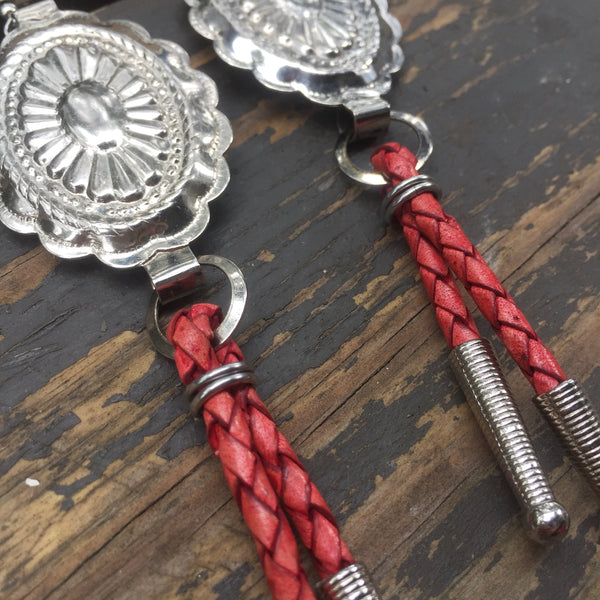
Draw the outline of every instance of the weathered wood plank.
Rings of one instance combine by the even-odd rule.
[[[542,549],[529,542],[520,525],[518,509],[450,373],[445,348],[401,233],[380,224],[377,192],[354,185],[339,174],[332,155],[337,136],[336,111],[314,107],[297,96],[265,91],[249,74],[226,67],[187,24],[184,2],[121,0],[99,11],[103,17],[136,19],[155,35],[180,42],[219,86],[222,110],[232,119],[235,141],[227,157],[233,175],[230,187],[214,205],[211,226],[193,250],[227,256],[243,267],[252,298],[237,337],[261,379],[260,391],[328,499],[357,558],[370,567],[386,600],[464,599],[584,600],[598,597],[598,500],[569,464],[529,400],[531,389],[503,352],[502,361],[557,494],[572,514],[572,530],[563,544]],[[0,598],[45,600],[269,598],[256,554],[200,426],[190,420],[171,363],[155,355],[143,330],[149,287],[142,272],[114,272],[94,260],[64,261],[53,258],[32,238],[5,231],[0,249]],[[600,391],[598,229],[600,205],[600,136],[597,26],[600,8],[591,2],[566,11],[557,0],[494,0],[484,3],[431,0],[390,3],[405,28],[406,65],[389,96],[393,107],[423,114],[435,135],[436,149],[427,169],[446,189],[445,206],[461,221],[568,372],[581,379],[594,401]]]

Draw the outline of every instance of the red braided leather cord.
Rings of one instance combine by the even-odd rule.
[[[415,227],[438,251],[467,290],[501,339],[510,354],[530,381],[538,394],[545,393],[567,379],[556,359],[545,346],[503,286],[453,217],[445,213],[438,201],[430,193],[424,193],[405,203],[396,212],[396,217],[404,227],[406,222]],[[390,188],[408,178],[417,175],[416,158],[409,150],[395,143],[382,145],[372,156],[373,165],[390,181]]]
[[[319,491],[285,437],[278,429],[272,417],[254,389],[248,386],[238,392],[241,402],[245,401],[250,420],[250,428],[256,448],[263,462],[272,485],[279,496],[286,512],[292,521],[303,543],[309,551],[321,579],[328,578],[355,562],[341,536],[336,520]]]
[[[207,428],[209,442],[216,456],[220,458],[228,485],[253,536],[271,592],[275,600],[316,600],[300,561],[296,540],[263,465],[255,450],[248,424],[248,417],[242,405],[227,391],[215,395],[206,402],[203,409],[203,415]],[[209,371],[222,365],[211,344],[214,329],[220,322],[218,307],[205,305],[180,312],[172,320],[167,331],[167,337],[175,348],[175,359],[182,383],[187,384]]]
[[[238,407],[245,413],[251,437],[252,450],[258,457],[265,469],[271,485],[297,530],[300,537],[310,553],[321,579],[329,577],[355,562],[348,549],[342,540],[334,517],[321,495],[287,440],[279,431],[272,417],[252,386],[244,385],[223,393],[232,398]],[[229,341],[214,352],[211,345],[214,330],[220,323],[220,310],[213,305],[200,304],[176,315],[167,333],[176,349],[175,359],[183,382],[188,383],[203,373],[198,368],[198,347],[203,354],[209,349],[214,355],[215,361],[211,368],[245,360],[236,343]]]
[[[426,238],[422,236],[414,221],[414,217],[410,213],[405,213],[401,221],[404,233],[414,258],[419,268],[421,277],[435,311],[436,318],[450,348],[454,348],[465,342],[481,338],[477,328],[446,262],[437,250]]]

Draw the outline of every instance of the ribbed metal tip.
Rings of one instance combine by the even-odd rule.
[[[368,573],[364,567],[358,563],[354,563],[331,577],[320,582],[317,586],[323,600],[380,600],[380,597],[369,577]]]
[[[535,398],[536,403],[552,427],[563,446],[580,472],[585,476],[597,492],[600,493],[600,418],[578,382],[573,379],[568,379],[549,392],[540,395]]]
[[[450,361],[459,383],[480,426],[497,458],[517,498],[524,510],[525,522],[529,535],[537,542],[544,543],[561,539],[568,532],[569,518],[565,509],[557,503],[536,454],[511,392],[489,342],[483,339],[476,339],[462,344],[451,351]]]

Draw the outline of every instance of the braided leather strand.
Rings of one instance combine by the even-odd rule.
[[[437,320],[449,346],[452,349],[468,341],[472,341],[481,337],[470,313],[461,295],[456,282],[443,258],[432,244],[424,237],[416,226],[414,216],[405,211],[401,216],[400,221],[406,238],[414,258],[419,268],[421,277],[435,311]]]
[[[538,394],[548,392],[567,379],[553,354],[547,349],[503,286],[453,217],[445,213],[438,201],[431,194],[425,193],[402,205],[395,213],[401,222],[404,214],[410,215],[415,226],[441,254],[457,277],[463,284],[505,345],[510,354],[530,381]],[[416,158],[405,148],[393,143],[386,144],[377,150],[372,158],[373,165],[390,180],[390,187],[416,174]]]
[[[284,509],[294,525],[302,541],[310,553],[316,568],[321,578],[327,578],[337,573],[355,561],[342,539],[336,520],[319,491],[285,437],[278,429],[270,413],[252,386],[246,385],[231,391],[237,403],[246,411],[254,450],[260,458],[275,492],[279,497]],[[221,365],[244,361],[244,357],[238,346],[230,340],[216,351],[217,362]],[[204,311],[203,305],[199,305],[191,311]]]
[[[266,407],[252,388],[248,388],[237,393],[246,397],[239,400],[246,403],[250,421],[250,428],[256,447],[265,467],[271,483],[279,496],[286,512],[290,518],[304,544],[310,552],[316,568],[321,578],[328,578],[355,562],[342,539],[336,520],[319,491],[285,437],[278,429]]]
[[[278,429],[270,413],[252,386],[244,385],[231,390],[230,394],[238,405],[246,414],[254,452],[259,456],[271,484],[309,553],[321,578],[329,578],[355,562],[343,540],[334,517],[322,496],[286,438]],[[215,351],[216,364],[212,367],[245,361],[242,352],[234,342],[229,341]],[[204,315],[209,314],[211,327],[215,328],[219,325],[218,313],[213,305],[197,305],[188,311],[194,321],[200,317],[204,322]],[[180,360],[182,379],[187,382],[189,377],[186,365]],[[202,330],[196,335],[206,335],[206,331]],[[208,344],[212,338],[212,330]],[[204,343],[198,345],[204,348]]]
[[[316,600],[301,563],[295,538],[262,463],[254,448],[246,414],[242,406],[227,392],[221,392],[208,400],[204,406],[203,414],[207,429],[209,442],[216,456],[220,458],[228,485],[253,536],[269,587],[275,600]],[[166,334],[175,348],[175,358],[181,381],[186,384],[221,365],[211,345],[214,328],[219,324],[220,308],[209,305],[203,305],[190,310],[181,311],[172,319]]]

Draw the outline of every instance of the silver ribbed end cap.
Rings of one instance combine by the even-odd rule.
[[[331,577],[320,582],[317,586],[324,600],[380,600],[380,597],[373,584],[365,568],[358,563],[354,563]]]
[[[559,540],[568,532],[569,518],[565,509],[556,501],[536,454],[511,392],[489,342],[482,338],[463,343],[450,353],[450,362],[467,400],[519,501],[524,509],[525,523],[532,538],[541,543]]]
[[[597,492],[600,493],[600,418],[578,382],[573,379],[568,379],[549,392],[540,395],[535,398],[536,403],[554,430],[557,436],[577,467],[589,481]]]

